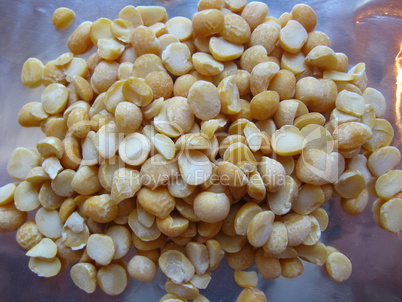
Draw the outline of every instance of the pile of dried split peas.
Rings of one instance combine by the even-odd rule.
[[[114,21],[105,18],[81,23],[68,38],[67,45],[70,51],[45,64],[35,58],[29,58],[22,67],[21,82],[28,87],[45,86],[40,101],[25,104],[19,112],[18,121],[23,127],[40,127],[45,136],[33,149],[18,147],[11,155],[7,168],[9,175],[17,181],[0,187],[0,232],[17,230],[16,239],[29,257],[29,268],[39,276],[53,277],[66,267],[77,287],[91,294],[98,286],[108,295],[117,295],[125,291],[131,277],[144,282],[153,281],[158,268],[168,277],[165,286],[167,293],[160,301],[210,301],[200,293],[211,282],[211,272],[217,268],[225,255],[237,284],[244,288],[236,301],[268,301],[264,293],[257,288],[258,274],[268,279],[298,277],[303,271],[303,260],[319,265],[337,282],[345,281],[353,271],[351,261],[334,247],[324,245],[319,238],[328,225],[328,214],[321,206],[334,195],[339,196],[345,213],[356,215],[365,211],[370,195],[377,198],[372,207],[375,222],[387,231],[396,232],[402,230],[402,170],[394,170],[401,160],[400,151],[391,145],[394,134],[391,124],[383,117],[386,107],[385,97],[377,90],[368,86],[364,62],[349,67],[348,57],[331,49],[330,39],[325,33],[315,30],[317,16],[311,7],[300,3],[277,19],[268,15],[268,7],[265,3],[242,0],[199,0],[197,12],[190,19],[183,17],[168,18],[165,8],[154,6],[125,6]],[[64,29],[73,23],[76,14],[68,8],[58,8],[52,18],[55,28]],[[136,256],[126,258],[133,245]],[[27,213],[32,211],[35,219],[27,221]],[[92,51],[87,61],[81,55]],[[255,264],[258,272],[247,270]]]

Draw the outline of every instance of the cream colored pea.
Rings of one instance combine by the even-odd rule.
[[[382,93],[375,89],[370,87],[369,87],[364,90],[363,95],[364,101],[365,99],[366,104],[370,104],[374,107],[375,113],[377,118],[381,118],[385,113],[386,105],[385,97],[382,94]]]
[[[142,113],[143,117],[147,120],[149,120],[153,118],[159,114],[163,106],[164,102],[164,101],[163,97],[160,97],[148,105],[141,108]]]
[[[38,198],[39,190],[39,186],[34,184],[27,181],[23,181],[15,188],[13,199],[14,197],[14,203],[17,209],[21,211],[30,211],[35,209],[39,207],[40,205],[39,196]]]
[[[197,228],[198,234],[206,238],[214,238],[215,236],[220,230],[223,223],[222,222],[212,223],[208,223],[200,221],[200,222],[197,223]]]
[[[10,177],[20,180],[24,180],[28,172],[33,168],[40,165],[40,154],[36,150],[19,147],[19,148],[15,149],[11,155],[8,162],[7,167],[7,171]]]
[[[96,287],[96,278],[97,270],[95,266],[93,264],[89,263],[85,263],[81,262],[76,264],[72,266],[70,272],[70,276],[76,286],[88,293],[92,293],[95,291]]]
[[[280,262],[278,258],[265,256],[264,253],[263,249],[259,249],[256,253],[255,260],[256,266],[258,270],[258,271],[264,278],[269,279],[276,279],[281,276],[281,271],[282,271]]]
[[[137,237],[141,239],[141,240],[148,241],[156,240],[157,238],[161,236],[161,232],[158,227],[155,221],[148,227],[142,224],[139,220],[138,210],[134,209],[130,214],[128,217],[128,223],[131,229]]]
[[[250,27],[245,19],[240,16],[236,14],[227,14],[224,18],[224,26],[220,33],[223,38],[228,41],[235,44],[241,45],[247,42],[250,36],[251,32]]]
[[[213,270],[217,268],[220,262],[223,258],[225,253],[220,244],[217,240],[213,239],[208,239],[210,240],[207,240],[205,244],[206,244],[208,250],[209,260],[209,266],[211,270]]]
[[[311,246],[303,245],[302,245],[295,247],[296,251],[297,251],[300,258],[304,260],[321,266],[326,262],[327,258],[327,251],[326,247],[323,243],[319,242]]]
[[[71,61],[68,64],[64,71],[66,78],[67,82],[71,83],[72,82],[74,77],[77,76],[85,77],[87,74],[88,70],[88,66],[85,60],[81,58],[73,57]]]
[[[93,45],[90,35],[91,28],[92,26],[92,22],[86,21],[82,23],[71,33],[71,34],[67,41],[67,46],[70,51],[75,54],[82,54],[88,51]]]
[[[257,26],[263,22],[268,13],[268,6],[264,3],[256,1],[255,1],[248,3],[244,8],[241,13],[241,17],[245,19],[249,25],[252,31],[253,30],[257,27]]]
[[[206,272],[209,267],[209,260],[208,251],[207,247],[203,244],[198,242],[190,242],[186,244],[186,254],[187,256],[194,266],[195,270],[196,275],[202,275]]]
[[[248,240],[252,246],[257,247],[262,247],[267,241],[272,231],[273,223],[275,215],[272,211],[263,211],[256,214],[252,219],[249,224],[247,228],[247,236]]]
[[[43,139],[36,145],[38,151],[41,155],[43,157],[48,158],[46,157],[56,156],[57,158],[61,158],[64,152],[64,148],[62,143],[60,139],[56,137],[47,137]]]
[[[159,266],[164,274],[168,277],[174,282],[178,284],[188,282],[193,276],[195,272],[195,268],[189,259],[182,253],[178,251],[174,250],[170,250],[161,254],[158,261],[159,262]]]
[[[334,183],[338,179],[339,175],[343,172],[345,164],[344,159],[339,153],[333,152],[329,154],[327,152],[317,149],[309,149],[304,151],[301,157],[297,160],[296,167],[296,174],[299,180],[303,181],[303,182],[315,185],[323,185],[329,183]]]
[[[306,184],[299,189],[299,193],[297,198],[293,204],[292,209],[296,212],[303,215],[309,214],[319,207],[319,206],[325,202],[323,190],[320,188],[322,187]]]
[[[290,213],[282,217],[281,221],[284,223],[288,233],[288,246],[292,247],[297,246],[303,242],[310,233],[311,229],[311,222],[310,218],[306,215],[302,215],[294,213]]]
[[[266,187],[267,191],[272,192],[276,192],[284,185],[286,172],[282,164],[275,160],[271,158],[267,157],[262,157],[260,161],[260,165],[258,166],[258,170],[263,180]]]
[[[46,87],[42,93],[42,97],[41,97],[44,110],[50,114],[56,114],[62,112],[65,108],[67,104],[68,96],[68,92],[67,88],[63,85],[56,83],[52,83]]]
[[[241,236],[247,235],[249,225],[252,220],[257,214],[262,212],[262,209],[256,203],[252,202],[247,202],[240,208],[236,214],[234,221],[234,229],[236,234],[239,235],[243,235]]]
[[[268,62],[269,60],[266,49],[262,46],[260,45],[256,45],[250,47],[244,51],[240,59],[240,67],[250,73],[257,64],[265,62]]]
[[[321,233],[322,234],[320,225],[318,221],[314,216],[310,215],[309,216],[311,223],[311,230],[309,234],[305,239],[303,242],[303,245],[310,246],[317,244],[321,237]]]
[[[279,93],[280,100],[285,100],[290,99],[295,95],[296,89],[296,78],[292,71],[282,69],[277,72],[270,82],[268,88],[268,90],[273,90]]]
[[[375,184],[375,188],[377,195],[381,198],[385,199],[389,199],[391,198],[398,193],[402,191],[402,170],[392,170],[380,176],[377,180]]]
[[[75,14],[74,11],[68,8],[64,7],[59,7],[61,8],[56,9],[53,14],[52,17],[52,22],[55,27],[60,30],[64,29],[70,26],[73,22],[75,18]]]
[[[275,131],[271,138],[271,142],[273,150],[279,155],[284,156],[292,156],[298,154],[300,154],[305,147],[305,140],[299,129],[297,127],[288,125],[284,125],[279,129]]]
[[[187,40],[192,34],[193,31],[192,26],[192,22],[188,18],[182,17],[173,17],[166,22],[166,27],[169,34],[173,34],[174,35],[181,41]]]
[[[228,185],[232,187],[241,187],[247,184],[248,180],[247,177],[241,169],[232,163],[225,161],[221,161],[218,165],[217,172],[219,176],[221,184]]]
[[[174,95],[176,96],[187,97],[189,91],[191,86],[198,80],[193,76],[189,74],[185,74],[187,75],[183,75],[177,78],[174,84]]]
[[[40,185],[47,181],[49,181],[51,180],[49,176],[41,166],[39,166],[32,169],[28,172],[26,177],[25,180],[35,185]]]
[[[196,117],[202,120],[207,120],[211,119],[215,117],[219,114],[221,107],[218,90],[213,84],[205,81],[196,81],[191,87],[189,91],[187,100],[191,110]]]
[[[89,195],[93,194],[97,192],[101,189],[101,185],[98,179],[98,167],[94,166],[81,166],[77,171],[72,181],[72,188],[78,193],[84,195]]]
[[[153,71],[147,75],[145,79],[146,83],[150,86],[153,92],[153,98],[156,99],[162,97],[165,99],[169,99],[172,95],[173,89],[173,81],[169,74],[167,72],[163,71]]]
[[[118,215],[118,207],[115,203],[111,201],[110,195],[106,194],[96,195],[89,198],[84,202],[83,206],[83,210],[87,216],[96,222],[102,223],[106,223],[111,221],[115,219]]]
[[[336,281],[337,282],[342,282],[348,279],[352,271],[352,265],[349,259],[343,254],[339,252],[334,252],[330,254],[329,254],[324,266],[326,271],[332,279]]]
[[[90,258],[102,265],[108,265],[112,260],[116,250],[116,245],[111,237],[103,234],[92,234],[88,239],[87,246],[86,250]]]
[[[145,106],[151,103],[153,99],[153,93],[151,88],[146,83],[144,79],[133,77],[129,77],[124,83],[122,88],[122,92],[125,99],[132,102],[138,106]]]
[[[388,231],[393,232],[398,232],[402,229],[401,220],[401,211],[402,199],[400,198],[392,198],[381,205],[380,209],[380,213],[379,220],[381,226]]]
[[[327,227],[329,222],[329,218],[327,212],[323,209],[321,208],[317,208],[319,209],[314,210],[310,215],[314,217],[318,221],[320,228],[320,229],[323,233]],[[324,187],[323,185],[322,187]],[[331,195],[332,197],[332,194]]]
[[[216,60],[223,61],[228,61],[233,60],[239,58],[242,54],[244,49],[245,48],[241,45],[234,44],[225,40],[224,38],[220,37],[212,37],[209,41],[209,49]]]
[[[166,22],[167,17],[167,13],[165,8],[161,6],[137,6],[137,10],[140,12],[141,18],[144,23],[145,26],[149,26],[158,22]]]
[[[158,217],[163,218],[167,217],[174,208],[175,204],[175,200],[170,194],[167,188],[163,187],[158,188],[154,190],[148,189],[150,188],[142,187],[137,194],[137,199],[143,208],[150,213]]]
[[[194,200],[194,206],[193,204],[195,214],[203,221],[210,223],[213,223],[221,221],[228,215],[230,206],[229,198],[225,194],[221,193],[205,192],[201,192]]]
[[[200,52],[198,52],[193,54],[192,59],[194,66],[195,70],[200,73],[207,76],[212,76],[220,74],[223,70],[224,67],[222,63],[218,62],[212,55],[206,53]]]
[[[21,75],[21,81],[24,86],[31,87],[36,87],[41,85],[42,83],[42,78],[44,70],[44,66],[43,64],[39,59],[35,58],[28,58],[24,63],[22,68]]]
[[[178,165],[182,176],[185,182],[191,185],[198,185],[203,183],[208,180],[212,173],[212,166],[210,161],[207,156],[200,151],[196,150],[187,150],[181,154],[178,159]]]
[[[45,259],[54,259],[57,253],[57,247],[53,240],[52,240],[48,238],[43,238],[40,242],[27,251],[26,255],[30,257],[39,257]]]
[[[40,208],[36,213],[35,217],[35,221],[38,228],[41,233],[45,236],[54,239],[52,238],[57,238],[61,236],[62,228],[63,226],[60,220],[60,218],[57,211],[55,210],[48,210],[44,208]]]
[[[134,30],[134,28],[133,24],[129,21],[122,19],[115,19],[111,25],[111,31],[114,36],[119,40],[124,43],[130,43],[131,39],[131,36]]]
[[[148,159],[142,166],[140,171],[141,173],[141,180],[142,184],[149,187],[153,189],[159,186],[164,185],[170,180],[179,175],[179,169],[178,165],[176,161],[166,161],[162,155],[158,154]]]
[[[130,22],[133,26],[134,27],[136,27],[140,25],[144,25],[141,14],[139,9],[134,7],[135,6],[128,5],[121,9],[119,13],[119,18]],[[149,15],[144,13],[144,19],[146,16],[151,18],[152,14]],[[157,13],[157,10],[153,11]],[[151,13],[153,12],[151,9]],[[146,6],[145,9],[147,8]]]
[[[162,60],[166,69],[174,75],[179,76],[183,75],[187,73],[192,69],[193,65],[191,61],[191,53],[187,45],[179,42],[180,43],[173,43],[166,47],[166,48],[162,53]],[[180,57],[180,60],[176,59]]]
[[[59,83],[66,84],[66,76],[64,71],[61,67],[56,65],[54,61],[50,61],[45,65],[43,70],[42,81],[45,86],[46,86],[52,83]]]
[[[165,283],[165,288],[167,292],[175,296],[180,297],[183,299],[190,299],[192,300],[199,296],[199,290],[192,284],[190,282],[186,283],[182,283],[178,284],[171,281],[172,280],[167,280],[166,285]]]
[[[118,69],[118,80],[124,80],[132,76],[133,72],[133,63],[131,62],[121,62]]]
[[[119,64],[114,61],[101,61],[95,68],[91,78],[91,84],[94,92],[100,93],[105,92],[114,84],[117,79],[117,76]]]
[[[140,108],[137,105],[130,102],[121,102],[116,106],[115,113],[115,119],[117,131],[126,135],[136,132],[142,123],[143,115]]]
[[[264,292],[256,288],[250,287],[246,287],[248,288],[244,288],[239,295],[236,300],[236,302],[245,302],[250,301],[261,302],[265,302],[267,301],[267,297],[265,296]]]
[[[276,63],[270,62],[263,62],[258,64],[252,69],[250,77],[250,89],[253,95],[255,96],[259,93],[267,90],[271,81],[279,71],[279,67]]]
[[[356,198],[365,187],[365,181],[363,175],[359,171],[355,170],[347,170],[341,174],[339,178],[334,184],[334,188],[339,195],[344,198]]]
[[[30,103],[25,104],[20,110],[18,114],[18,122],[21,126],[26,127],[37,127],[41,126],[41,122],[46,120],[49,116],[48,115],[44,110],[43,108],[43,104],[39,102],[28,102]]]
[[[225,0],[223,1],[228,8],[233,12],[239,12],[246,6],[247,2],[246,0]]]
[[[164,34],[158,38],[160,42],[161,46],[161,51],[163,52],[167,47],[168,46],[173,43],[177,43],[180,42],[178,38],[175,36],[171,34]]]
[[[8,232],[16,230],[24,224],[27,218],[27,213],[21,211],[14,206],[14,204],[7,204],[5,205],[1,205],[0,208],[0,231],[3,232]]]
[[[276,44],[277,44],[279,37],[279,29],[274,26],[270,24],[263,23],[259,25],[252,31],[252,33],[250,39],[250,46],[258,45],[262,45],[266,50],[269,55],[274,49]]]
[[[175,237],[180,236],[188,230],[189,224],[189,220],[178,214],[174,212],[164,218],[161,218],[157,217],[156,220],[156,224],[158,228],[161,232],[167,236],[171,237]]]
[[[394,137],[394,131],[392,126],[389,121],[388,121],[384,119],[375,119],[374,123],[374,127],[372,129],[372,136],[369,140],[365,142],[363,146],[368,150],[373,152],[374,151],[382,147],[389,146],[391,143]]]
[[[292,206],[292,204],[295,200],[297,196],[297,186],[296,182],[292,177],[288,176],[281,177],[275,176],[271,174],[268,178],[273,178],[274,181],[281,185],[280,186],[279,190],[274,191],[267,189],[268,193],[267,194],[267,201],[269,205],[271,210],[277,215],[281,215],[285,214],[289,212]],[[277,179],[282,179],[280,181]]]
[[[111,200],[118,205],[122,200],[133,197],[135,194],[141,187],[140,173],[136,170],[127,168],[119,168],[114,174],[113,176],[111,192]]]
[[[221,32],[224,26],[224,15],[219,10],[215,9],[208,9],[199,12],[193,15],[192,20],[192,24],[194,32],[198,37],[204,37],[216,34]]]
[[[308,106],[312,106],[316,105],[320,103],[323,96],[323,92],[321,84],[321,82],[317,79],[313,77],[309,76],[310,77],[305,77],[296,82],[296,88],[295,97],[300,100]]]
[[[349,199],[345,199],[343,197],[341,200],[341,205],[345,212],[351,215],[357,215],[362,213],[365,209],[368,203],[369,199],[369,194],[367,190],[363,189],[358,195],[357,197]]]
[[[288,244],[288,235],[286,227],[282,222],[278,221],[274,221],[272,225],[272,230],[270,235],[268,239],[264,245],[263,244],[263,249],[266,253],[271,254],[279,254],[283,252],[286,248]]]
[[[17,186],[17,184],[15,183],[10,183],[0,187],[0,205],[4,205],[12,202],[13,200],[14,202],[14,193]]]
[[[366,67],[365,63],[358,63],[349,70],[348,73],[352,74],[354,79],[350,82],[355,85],[362,91],[366,90],[367,84]]]
[[[29,269],[36,274],[41,277],[52,277],[56,275],[60,272],[61,267],[61,263],[59,259],[60,258],[55,257],[53,260],[49,261],[45,259],[35,257],[31,257],[29,261]]]
[[[252,287],[256,287],[258,283],[258,279],[257,274],[255,271],[241,271],[237,270],[234,272],[234,276],[236,284],[242,287],[247,288]]]
[[[16,240],[19,245],[26,250],[30,249],[37,244],[42,240],[43,236],[40,232],[35,222],[36,221],[31,220],[22,224],[19,228],[16,234]]]
[[[333,134],[334,139],[337,140],[339,148],[346,149],[353,149],[358,147],[364,144],[368,140],[372,137],[372,133],[371,129],[367,126],[361,123],[357,122],[347,122],[337,126]]]
[[[112,21],[106,18],[100,18],[93,22],[93,23],[90,30],[90,36],[92,41],[94,45],[97,45],[99,40],[102,39],[109,39],[113,38],[113,33],[112,35],[111,29]]]
[[[374,176],[378,177],[388,172],[397,166],[400,161],[401,157],[400,151],[396,147],[392,146],[386,146],[388,147],[383,147],[373,152],[368,158],[367,165],[371,172]]]
[[[304,269],[303,263],[298,259],[300,258],[291,258],[287,259],[280,259],[280,261],[282,272],[281,271],[282,276],[289,279],[298,277],[299,276],[303,273]]]
[[[140,56],[134,60],[133,67],[133,76],[139,78],[143,78],[145,79],[147,75],[154,71],[166,71],[166,70],[163,65],[162,59],[158,56],[154,54],[148,53]]]
[[[221,103],[221,112],[230,115],[234,115],[240,113],[241,109],[241,101],[238,89],[233,76],[227,76],[219,83],[218,87],[219,95]]]
[[[155,277],[157,269],[157,268],[154,262],[150,259],[144,256],[139,255],[135,255],[128,263],[128,265],[127,269],[130,276],[142,282],[148,282],[152,281]]]
[[[281,62],[281,67],[282,69],[286,69],[292,71],[296,76],[305,72],[307,68],[307,66],[305,62],[305,58],[302,52],[298,52],[295,54],[293,54],[286,52],[282,55]]]
[[[365,110],[365,103],[364,98],[356,93],[345,90],[339,92],[337,97],[336,100],[336,108],[341,111],[345,113],[360,117],[362,116]]]
[[[168,120],[172,126],[182,133],[186,133],[190,131],[194,124],[194,116],[189,105],[188,101],[183,97],[174,97],[165,101],[166,107],[166,113]]]
[[[321,68],[327,70],[331,70],[336,68],[338,64],[338,60],[336,54],[330,47],[322,45],[317,45],[319,46],[314,47],[307,55],[305,59],[306,63],[311,66]]]
[[[109,295],[119,295],[124,291],[127,286],[128,280],[126,269],[122,266],[118,264],[111,264],[106,266],[99,269],[97,275],[97,282],[104,292]]]
[[[302,49],[303,54],[306,55],[315,47],[319,45],[322,45],[330,47],[331,46],[331,42],[328,36],[324,33],[320,31],[312,30],[314,31],[309,31],[307,39]]]
[[[119,153],[120,157],[124,162],[133,166],[138,166],[145,162],[149,154],[151,147],[149,139],[145,136],[139,133],[132,133],[127,136],[119,145]]]
[[[316,13],[314,11],[311,7],[305,4],[298,4],[293,7],[291,12],[292,16],[293,19],[299,21],[309,33],[311,31],[315,28],[317,21]]]
[[[306,29],[298,21],[294,20],[290,20],[286,25],[286,26],[281,29],[279,35],[279,40],[281,47],[285,50],[290,53],[296,53],[301,50],[304,44],[307,40],[308,35]]]

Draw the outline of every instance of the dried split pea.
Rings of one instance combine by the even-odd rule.
[[[55,27],[60,30],[64,29],[70,26],[73,22],[75,18],[75,14],[74,11],[68,8],[64,7],[60,7],[54,11],[52,18],[52,22]]]

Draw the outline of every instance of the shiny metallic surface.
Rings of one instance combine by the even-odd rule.
[[[45,63],[68,51],[66,44],[69,34],[83,21],[93,21],[100,17],[117,18],[119,10],[126,5],[164,5],[170,17],[180,15],[190,18],[196,10],[196,1],[180,0],[175,1],[137,0],[106,1],[102,0],[70,1],[52,0],[0,0],[0,9],[0,186],[12,181],[6,173],[7,159],[17,146],[34,147],[43,135],[39,129],[23,128],[17,122],[18,111],[26,102],[39,100],[43,87],[32,89],[24,87],[20,81],[21,66],[28,57],[36,57]],[[375,225],[371,212],[371,203],[362,215],[355,217],[346,214],[340,209],[339,201],[335,199],[325,207],[330,212],[330,225],[321,238],[325,244],[332,245],[347,255],[353,263],[353,271],[349,280],[343,283],[337,283],[329,278],[320,267],[305,262],[305,272],[296,279],[259,280],[259,288],[265,292],[270,301],[402,301],[402,234],[389,233]],[[395,131],[394,145],[402,149],[402,0],[310,0],[305,2],[314,8],[318,17],[317,29],[328,34],[332,42],[332,49],[347,54],[351,65],[361,62],[366,62],[369,85],[381,91],[386,98],[388,105],[386,116],[391,122]],[[132,280],[124,293],[114,298],[106,295],[99,289],[91,296],[76,288],[69,276],[69,269],[65,269],[56,277],[47,279],[38,277],[28,269],[28,258],[15,241],[15,232],[0,234],[0,301],[137,301],[156,302],[164,295],[164,276],[159,272],[156,280],[150,283],[143,283]],[[210,286],[202,293],[213,302],[234,301],[241,290],[234,282],[233,274],[224,261],[219,269],[213,272]],[[61,6],[68,6],[76,12],[76,18],[72,26],[60,32],[52,26],[51,17],[54,10]],[[266,0],[270,10],[268,14],[277,17],[289,10],[299,1],[293,0]]]

